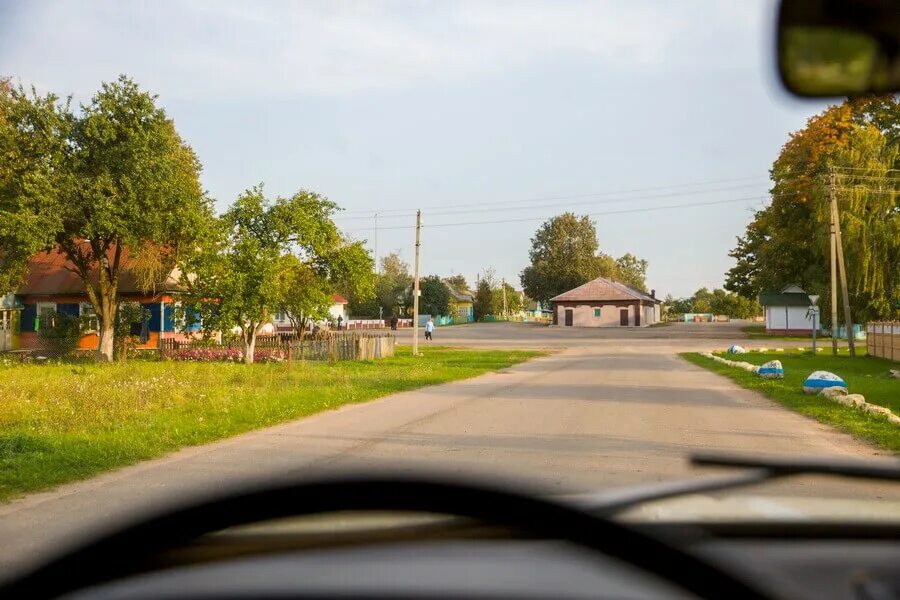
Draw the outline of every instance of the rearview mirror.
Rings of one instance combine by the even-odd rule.
[[[822,97],[894,92],[900,90],[900,0],[782,0],[779,12],[777,43],[779,72],[784,85],[792,92],[801,96]]]

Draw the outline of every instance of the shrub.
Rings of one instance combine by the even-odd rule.
[[[221,346],[214,347],[202,347],[186,348],[172,351],[166,354],[166,357],[172,360],[200,362],[243,362],[243,353],[240,348]],[[285,352],[278,348],[259,348],[254,351],[254,361],[263,363],[270,362],[283,362],[286,358]]]
[[[53,311],[46,318],[42,318],[39,330],[39,336],[42,342],[43,353],[51,357],[67,357],[73,354],[78,345],[87,326],[86,319]]]

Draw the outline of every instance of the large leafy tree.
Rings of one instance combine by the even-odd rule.
[[[456,291],[462,293],[466,293],[470,290],[467,282],[465,278],[462,274],[457,274],[451,276],[446,279],[446,283]]]
[[[420,288],[421,294],[420,298],[419,309],[421,314],[429,314],[435,316],[449,314],[449,309],[450,293],[447,287],[438,275],[432,275],[424,278],[420,281]]]
[[[565,213],[550,219],[542,224],[531,241],[532,245],[529,255],[531,264],[520,273],[521,282],[526,293],[531,297],[541,301],[546,301],[561,293],[602,275],[611,275],[615,269],[615,262],[598,254],[599,245],[594,224],[587,216],[578,217],[572,213]]]
[[[834,172],[849,279],[848,286],[852,311],[860,321],[875,318],[897,318],[900,314],[900,189],[895,169],[900,168],[898,149],[900,142],[900,103],[894,96],[849,99],[811,118],[805,128],[791,135],[772,167],[772,198],[769,206],[758,212],[730,254],[737,261],[726,277],[726,288],[750,298],[765,290],[776,290],[793,283],[821,296],[823,320],[827,323],[830,314],[829,281],[829,181]]]
[[[627,253],[618,260],[599,251],[599,244],[594,223],[586,216],[579,217],[571,213],[565,213],[550,219],[542,224],[531,241],[530,264],[519,276],[525,292],[530,298],[544,302],[557,295],[601,276],[617,280],[639,289],[645,289],[647,262]]]
[[[646,274],[649,262],[645,259],[641,259],[630,253],[626,253],[621,257],[616,260],[616,278],[621,282],[637,290],[646,292]]]
[[[61,251],[74,266],[73,270],[81,279],[99,320],[98,359],[111,361],[113,356],[119,280],[126,251],[136,258],[139,279],[148,289],[178,261],[183,249],[191,247],[212,210],[199,182],[200,164],[191,148],[182,140],[164,110],[156,105],[156,97],[138,87],[131,79],[123,76],[111,83],[104,83],[92,99],[77,112],[52,93],[41,97],[35,91],[8,87],[0,96],[0,236],[0,287],[15,287],[22,279],[27,259],[37,252]]]
[[[301,191],[288,198],[266,199],[261,185],[243,193],[212,229],[216,234],[211,236],[186,259],[183,283],[189,292],[185,303],[195,314],[199,314],[204,328],[210,331],[239,330],[245,363],[253,363],[256,339],[261,328],[277,310],[287,310],[320,317],[330,304],[330,292],[337,286],[347,286],[354,280],[355,291],[360,294],[371,291],[372,261],[361,242],[348,242],[340,234],[332,219],[337,205],[313,192]]]

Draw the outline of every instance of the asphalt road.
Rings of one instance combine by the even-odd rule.
[[[187,449],[163,458],[0,505],[0,573],[9,573],[48,551],[131,514],[154,509],[183,496],[217,489],[239,480],[378,469],[484,475],[495,481],[525,482],[546,493],[582,492],[659,481],[698,473],[684,459],[693,450],[706,450],[778,455],[869,457],[879,454],[873,448],[814,421],[785,410],[715,374],[693,366],[676,356],[678,351],[722,348],[738,338],[737,324],[679,325],[661,328],[594,330],[538,327],[524,324],[487,324],[437,329],[433,343],[465,346],[552,349],[548,356],[474,379],[394,395],[365,404],[354,405],[205,446]],[[885,495],[884,487],[859,485],[841,490],[812,481],[784,482],[779,493],[806,497],[813,503],[825,496],[851,495],[863,500]],[[816,509],[766,502],[753,509],[767,514],[802,516]],[[728,509],[728,505],[704,499],[693,505],[711,511]],[[745,342],[748,346],[777,346],[775,342]],[[896,503],[887,516],[900,518]],[[409,332],[401,331],[401,342],[409,339]]]

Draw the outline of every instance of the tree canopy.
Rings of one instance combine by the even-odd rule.
[[[0,92],[0,232],[0,288],[15,288],[22,280],[28,258],[39,252],[62,251],[75,267],[98,318],[100,338],[97,358],[112,360],[119,277],[125,251],[134,257],[139,280],[149,288],[177,262],[183,250],[192,246],[212,210],[198,180],[201,166],[192,149],[179,137],[173,122],[152,96],[125,75],[113,82],[102,84],[101,89],[76,112],[68,100],[6,85]]]
[[[760,292],[778,290],[789,284],[798,284],[807,292],[821,295],[823,322],[828,323],[830,314],[829,281],[829,184],[833,173],[839,207],[844,249],[849,277],[848,286],[851,307],[857,320],[900,317],[900,180],[892,170],[900,168],[900,101],[890,96],[849,99],[811,118],[803,129],[791,135],[771,168],[772,188],[770,205],[758,212],[730,254],[737,263],[726,275],[726,289],[754,299]]]
[[[353,285],[354,292],[361,296],[372,292],[372,260],[361,242],[348,242],[340,234],[332,219],[337,205],[317,193],[303,190],[288,198],[267,199],[260,184],[244,192],[210,230],[214,232],[185,262],[183,283],[190,293],[184,304],[200,316],[204,330],[227,332],[235,328],[240,331],[245,362],[253,362],[256,338],[260,329],[278,310],[295,311],[292,316],[296,318],[306,315],[315,318],[323,317],[331,303],[330,293],[337,286]]]
[[[745,319],[762,314],[762,309],[757,300],[744,297],[718,288],[710,290],[704,287],[696,291],[690,298],[674,298],[670,295],[665,298],[664,305],[668,314],[700,313],[710,313],[718,315],[725,315],[732,318]]]
[[[579,217],[568,212],[549,219],[540,226],[531,241],[532,246],[529,253],[530,263],[520,274],[520,280],[526,294],[531,298],[544,302],[557,295],[601,276],[616,280],[640,290],[645,290],[647,261],[628,253],[617,260],[599,251],[599,245],[595,224],[586,216]]]
[[[450,293],[448,288],[438,275],[432,275],[421,279],[420,284],[420,290],[421,294],[420,298],[419,307],[420,314],[428,314],[433,316],[448,315],[449,311]]]

